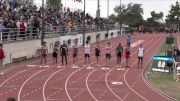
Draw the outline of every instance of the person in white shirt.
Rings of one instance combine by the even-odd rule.
[[[47,56],[48,52],[48,47],[46,46],[46,42],[43,42],[41,49],[41,66],[44,59],[45,65],[46,65]]]
[[[106,66],[109,66],[107,64],[111,63],[110,62],[111,56],[111,50],[112,48],[109,42],[108,42],[106,47]]]
[[[85,67],[87,65],[90,65],[90,46],[88,42],[89,41],[86,41],[85,50]],[[88,60],[88,64],[87,63],[87,58]]]
[[[141,44],[138,50],[138,69],[140,65],[141,67],[142,69],[143,64],[144,52],[144,48],[142,46],[142,44]]]

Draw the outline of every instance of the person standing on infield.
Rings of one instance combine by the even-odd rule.
[[[95,50],[95,54],[97,63],[97,66],[100,66],[99,62],[100,52],[100,46],[98,41],[96,44]]]
[[[73,62],[74,66],[73,67],[77,68],[78,66],[77,67],[78,55],[78,43],[76,41],[73,47]]]
[[[46,46],[46,42],[43,42],[43,44],[41,48],[41,66],[43,62],[44,59],[45,65],[46,65],[47,56],[48,52],[48,47]]]
[[[85,50],[85,66],[89,65],[90,68],[90,46],[88,41],[86,41]],[[88,59],[88,63],[87,65],[87,61]]]
[[[111,56],[111,52],[112,46],[111,48],[110,42],[108,42],[106,48],[106,62],[106,66],[110,66],[108,65],[107,64],[111,63],[110,62]]]
[[[144,48],[142,46],[142,44],[141,44],[138,50],[138,69],[140,65],[141,69],[143,65],[144,50]]]
[[[3,66],[3,61],[5,57],[3,48],[3,44],[0,44],[0,68],[4,67]],[[2,71],[0,74],[4,74]]]
[[[56,45],[54,45],[52,56],[53,58],[53,64],[56,64],[57,67],[57,58],[58,50],[58,46]]]
[[[120,42],[116,49],[117,62],[117,67],[119,67],[120,66],[121,68],[121,58],[123,54],[123,46],[122,48],[121,44]]]
[[[132,36],[128,35],[126,40],[127,42],[127,44],[130,48],[131,41],[131,37]]]
[[[67,66],[67,58],[68,52],[68,48],[64,40],[63,43],[60,47],[60,51],[61,57],[62,65],[64,65],[64,58]]]
[[[130,68],[130,48],[128,44],[126,46],[125,52],[126,64],[126,68]]]

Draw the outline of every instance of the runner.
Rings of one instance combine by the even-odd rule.
[[[90,46],[88,42],[89,41],[86,41],[85,50],[85,66],[89,65],[90,68]],[[87,58],[88,60],[88,65],[87,62]]]
[[[73,47],[73,62],[74,66],[72,66],[77,68],[78,67],[77,64],[78,56],[77,58],[78,54],[78,46],[76,41],[75,44]]]
[[[54,45],[53,54],[52,53],[53,60],[53,64],[56,64],[57,67],[57,58],[58,50],[57,45]]]
[[[138,50],[138,69],[140,65],[141,67],[142,69],[143,63],[144,52],[144,48],[142,46],[142,44],[141,44]]]
[[[126,68],[130,68],[130,48],[128,44],[126,46],[125,52],[126,64]]]
[[[121,44],[120,42],[116,49],[117,62],[117,67],[119,67],[120,66],[121,68],[121,59],[123,52],[123,46],[122,48]]]
[[[97,66],[100,66],[99,63],[100,50],[99,42],[97,42],[95,49],[95,53],[97,64]]]
[[[110,65],[107,65],[108,64],[110,63],[111,55],[111,48],[112,48],[109,42],[108,42],[106,47],[106,66],[108,67]]]
[[[131,37],[132,36],[128,35],[126,40],[129,47],[130,47],[131,41]]]
[[[45,64],[46,66],[46,61],[48,50],[47,45],[46,47],[46,42],[43,42],[43,44],[41,48],[41,66],[43,62],[44,59]]]
[[[0,44],[0,68],[3,67],[3,61],[5,57],[3,48],[3,44]],[[2,71],[0,74],[4,74]]]
[[[65,42],[66,41],[63,41],[63,45],[60,46],[60,52],[62,60],[62,65],[64,65],[64,59],[65,57],[66,66],[67,64],[67,58],[68,52],[68,48]]]
[[[6,100],[8,101],[16,101],[16,99],[12,97],[11,97]]]

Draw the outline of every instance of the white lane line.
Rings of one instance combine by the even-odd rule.
[[[118,98],[118,99],[122,101],[123,99],[120,97],[112,90],[107,81],[109,81],[107,79],[109,74],[117,67],[115,67],[111,69],[106,75],[105,79],[106,85],[111,92],[112,93],[114,93],[112,94]],[[150,43],[150,42],[154,40],[152,38],[148,43],[144,44],[146,45]],[[134,51],[132,55],[135,55],[136,54],[136,50],[135,53]],[[124,60],[123,60],[122,63],[126,61]],[[123,75],[122,74],[122,76],[123,76]]]
[[[89,75],[87,76],[87,78],[86,78],[86,87],[87,87],[88,91],[94,99],[94,100],[98,101],[98,99],[96,99],[96,97],[92,93],[88,84],[88,80],[91,74],[92,75],[97,69],[93,71],[91,73],[89,73]],[[117,96],[117,98],[122,101],[122,99],[120,97]],[[105,70],[109,70],[109,68],[103,68],[103,69],[105,69]],[[134,55],[136,52],[134,52]],[[115,60],[115,58],[112,59]],[[124,62],[125,60],[123,60]],[[116,67],[114,67],[115,69]],[[102,69],[102,68],[101,68]],[[107,82],[106,82],[107,83]],[[115,95],[116,96],[116,95]]]
[[[148,69],[147,65],[148,66],[147,64],[143,70],[142,75],[141,73],[142,77],[142,78],[145,84],[152,90],[162,96],[168,99],[168,100],[175,101],[179,101],[175,99],[176,98],[171,97],[168,95],[164,93],[158,89],[154,87],[148,82],[146,78],[147,78],[147,74],[145,77],[144,74],[147,67]],[[148,64],[151,62],[150,60]],[[165,41],[164,40],[164,42],[165,42]],[[179,45],[178,44],[178,46],[179,46]],[[159,50],[160,50],[160,49],[159,48]]]
[[[69,80],[74,74],[84,68],[81,68],[75,71],[66,79],[65,86],[65,90],[68,97],[70,101],[72,101],[72,98],[71,98],[67,89],[67,85],[69,81]],[[94,57],[93,55],[92,57]],[[114,44],[114,46],[115,46],[115,45]],[[104,53],[104,52],[103,51],[103,53]],[[94,60],[94,62],[95,62],[95,61]],[[91,62],[91,64],[92,64],[92,63]]]
[[[18,95],[18,101],[22,100],[20,99],[22,90],[26,83],[32,78],[38,74],[40,74],[40,73],[49,69],[51,68],[46,68],[48,69],[41,70],[38,72],[37,72],[31,76],[27,79],[26,80],[22,85],[19,90]]]
[[[126,76],[128,72],[130,69],[129,69],[125,72],[124,76],[124,80],[126,84],[128,87],[128,89],[129,87],[131,91],[132,91],[141,98],[145,100],[146,101],[150,101],[144,97],[133,89],[128,83],[126,79]],[[152,45],[151,46],[148,50],[147,49],[145,53],[149,52],[150,48],[151,50],[152,48],[155,44],[157,44],[158,41],[161,41],[159,40],[155,40],[157,41]],[[136,62],[133,63],[133,65],[137,62],[139,61],[137,59]]]
[[[46,97],[45,96],[45,88],[47,84],[48,81],[55,75],[61,71],[65,69],[66,68],[59,70],[55,72],[48,78],[47,79],[44,84],[43,87],[43,100],[46,101],[47,101]]]
[[[18,73],[17,73],[14,75],[10,77],[3,82],[1,83],[0,88],[8,81],[14,77],[18,75],[31,69],[32,69],[34,68],[30,68],[28,69],[27,69]]]

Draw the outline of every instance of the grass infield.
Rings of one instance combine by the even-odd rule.
[[[176,82],[173,78],[173,73],[170,74],[166,73],[152,72],[151,70],[152,66],[152,62],[149,66],[149,72],[150,72],[147,76],[147,77],[151,84],[166,94],[172,97],[173,97],[179,101],[180,101],[180,82]],[[165,55],[167,50],[172,49],[174,49],[171,46],[165,43],[162,48],[158,55]],[[174,40],[175,38],[174,42],[175,48],[177,45],[177,40],[175,37]]]

